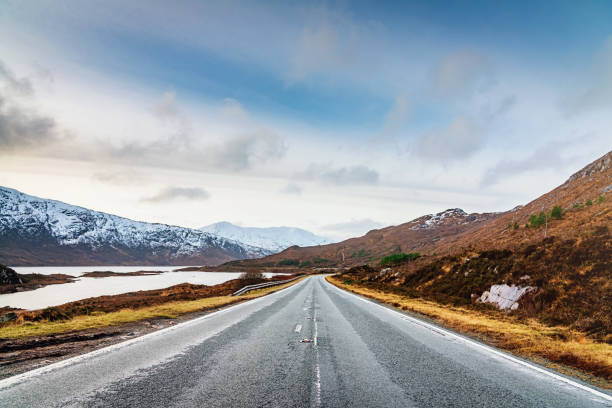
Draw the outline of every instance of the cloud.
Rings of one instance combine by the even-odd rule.
[[[143,173],[135,171],[130,169],[131,170],[106,171],[94,173],[92,176],[92,180],[99,182],[111,185],[120,185],[124,186],[137,185],[141,185],[148,181],[148,177]]]
[[[168,187],[163,189],[153,196],[141,198],[141,201],[146,202],[156,203],[180,200],[206,200],[210,198],[210,194],[202,188],[194,187]]]
[[[205,156],[215,167],[235,171],[240,171],[248,169],[258,163],[264,163],[270,160],[282,158],[285,155],[287,148],[282,138],[273,132],[267,129],[260,129],[250,133],[237,136],[230,139],[225,142],[215,146],[208,147],[207,152],[203,152]]]
[[[381,228],[384,225],[369,218],[365,218],[363,219],[353,219],[349,221],[340,223],[324,225],[321,229],[328,232],[331,234],[338,236],[349,236],[351,237],[364,235],[364,234],[373,229]]]
[[[493,185],[505,178],[540,169],[565,169],[566,166],[576,161],[574,157],[563,157],[562,152],[573,143],[553,141],[538,148],[530,155],[522,159],[514,160],[503,160],[493,167],[488,169],[483,176],[481,183],[482,186],[488,186]]]
[[[300,195],[304,189],[295,183],[289,183],[279,191],[285,194],[291,194]]]
[[[561,103],[561,107],[565,114],[570,116],[604,108],[608,108],[612,106],[612,36],[609,36],[601,50],[594,57],[590,73],[584,76],[589,79],[582,85],[581,90],[570,96]]]
[[[430,158],[446,160],[455,160],[471,156],[483,147],[486,141],[486,136],[483,128],[475,120],[462,116],[456,116],[449,124],[444,127],[432,130],[419,140],[417,148],[417,152],[426,158]]]
[[[379,180],[379,176],[378,172],[366,166],[361,165],[333,168],[328,165],[315,164],[313,162],[305,171],[294,174],[299,179],[320,181],[325,184],[329,184],[341,186],[346,185],[373,185],[377,184]]]
[[[383,140],[388,139],[394,139],[397,135],[408,119],[410,114],[410,109],[408,101],[406,97],[402,95],[398,95],[395,99],[393,104],[385,116],[382,129],[379,138]]]
[[[0,59],[0,85],[2,85],[2,89],[3,93],[9,93],[9,92],[25,96],[30,96],[34,94],[34,90],[31,82],[29,78],[18,78]]]
[[[332,13],[326,9],[322,9],[314,13],[316,23],[303,29],[293,50],[291,61],[291,69],[289,76],[292,81],[302,80],[312,75],[349,67],[354,63],[356,56],[357,43],[356,34],[357,29],[350,19],[341,13]]]
[[[32,83],[29,78],[19,78],[0,60],[0,153],[26,149],[40,148],[58,139],[56,122],[53,118],[40,114],[34,109],[27,106],[34,94]]]
[[[479,87],[485,87],[491,83],[492,79],[492,67],[490,59],[486,55],[474,50],[463,50],[446,55],[437,65],[434,70],[434,87],[440,96],[453,98],[466,95],[472,92]]]
[[[155,104],[152,109],[152,114],[161,120],[166,121],[176,119],[179,115],[179,109],[176,100],[176,92],[168,91],[163,93],[162,99]]]

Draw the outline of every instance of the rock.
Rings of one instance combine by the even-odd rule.
[[[609,185],[602,190],[602,193],[606,193],[610,191],[612,191],[612,184],[610,185]]]
[[[506,284],[502,284],[498,285],[492,285],[490,291],[484,291],[479,300],[481,303],[491,303],[497,305],[498,308],[504,310],[510,309],[511,310],[516,310],[519,306],[519,301],[521,297],[530,292],[537,290],[535,287],[527,286],[522,287],[513,285],[509,286]]]
[[[22,284],[23,282],[18,273],[12,269],[3,265],[0,265],[0,285],[11,285]]]

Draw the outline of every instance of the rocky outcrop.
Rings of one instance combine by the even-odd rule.
[[[23,284],[22,280],[17,272],[10,268],[0,264],[0,285],[14,285]]]
[[[509,286],[506,284],[499,284],[497,285],[492,285],[489,291],[485,291],[478,300],[478,302],[495,304],[499,309],[506,310],[516,310],[519,306],[519,300],[528,293],[538,290],[537,288],[530,286],[526,286],[522,287],[513,285]]]

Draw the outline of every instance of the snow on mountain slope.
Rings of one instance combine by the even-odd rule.
[[[162,224],[141,222],[56,201],[31,196],[10,188],[0,187],[0,259],[11,261],[13,253],[18,252],[21,257],[31,257],[44,264],[62,262],[56,259],[45,261],[54,252],[48,252],[41,260],[40,250],[47,250],[49,246],[66,247],[74,248],[81,262],[86,262],[88,258],[86,251],[91,251],[95,258],[90,261],[103,263],[147,261],[154,262],[182,263],[189,260],[195,263],[201,263],[209,258],[215,263],[225,260],[252,258],[268,255],[270,251],[198,230]],[[101,253],[112,259],[100,259]],[[66,264],[71,264],[71,259],[65,259]],[[28,259],[24,259],[25,264],[30,263]],[[62,257],[67,257],[64,249]]]
[[[290,227],[271,227],[267,228],[245,227],[237,226],[228,222],[219,222],[200,228],[200,230],[245,243],[250,245],[267,249],[274,252],[279,252],[291,246],[296,245],[302,247],[308,246],[323,245],[330,243],[328,239],[314,234],[308,231],[302,229]]]

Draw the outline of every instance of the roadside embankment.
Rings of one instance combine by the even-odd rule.
[[[161,290],[135,292],[113,296],[93,298],[41,310],[31,311],[12,311],[16,318],[0,323],[0,378],[19,373],[66,358],[81,354],[173,325],[177,322],[189,320],[221,308],[276,292],[299,282],[300,279],[284,284],[251,291],[241,296],[230,296],[234,291],[252,282],[236,279],[219,285],[209,286],[184,284]]]
[[[565,326],[548,326],[535,319],[520,318],[499,310],[476,310],[464,307],[445,305],[429,300],[411,297],[375,288],[369,288],[367,282],[359,282],[335,276],[326,278],[331,283],[338,287],[420,316],[425,317],[465,335],[472,337],[498,348],[508,351],[520,357],[527,358],[563,373],[581,378],[603,388],[612,389],[612,344],[594,341],[584,333]]]

